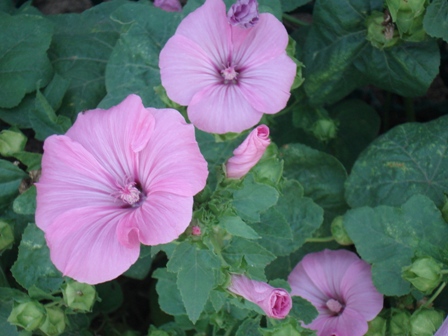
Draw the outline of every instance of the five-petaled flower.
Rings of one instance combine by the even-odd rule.
[[[101,283],[115,278],[128,269],[139,258],[140,244],[153,245],[167,243],[177,238],[189,225],[192,217],[193,196],[204,188],[208,174],[206,162],[199,150],[192,125],[186,124],[181,114],[172,109],[145,108],[139,96],[131,95],[118,105],[107,110],[97,109],[79,114],[75,123],[65,135],[53,135],[45,140],[42,164],[42,175],[37,186],[36,224],[44,231],[53,262],[64,275],[89,284]]]
[[[174,36],[170,38],[160,53],[159,64],[161,71],[161,80],[169,98],[181,105],[188,105],[188,117],[197,128],[212,133],[240,132],[257,124],[264,113],[275,114],[285,107],[290,95],[290,89],[295,77],[296,65],[287,55],[285,50],[288,43],[288,34],[282,23],[269,13],[260,14],[256,25],[248,29],[230,24],[227,17],[225,3],[221,0],[206,0],[205,4],[187,16],[179,25]]]
[[[303,297],[315,306],[319,313],[318,317],[306,327],[317,331],[317,336],[363,336],[369,328],[367,322],[375,318],[383,307],[383,295],[378,292],[374,286],[371,277],[371,267],[354,253],[344,250],[333,250],[326,250],[306,255],[293,270],[289,276],[288,281],[292,290],[290,295]]]

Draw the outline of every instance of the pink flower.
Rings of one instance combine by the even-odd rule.
[[[228,290],[243,297],[247,300],[257,304],[266,314],[269,317],[277,319],[282,319],[286,317],[292,307],[292,302],[291,297],[286,290],[279,288],[275,288],[266,283],[258,281],[252,280],[242,275],[232,275],[231,280],[231,284],[228,288]]]
[[[237,179],[246,175],[254,165],[255,166],[263,155],[267,147],[270,143],[269,134],[269,128],[265,125],[260,125],[251,132],[241,145],[236,148],[233,153],[234,156],[229,159],[226,165],[226,174],[228,178],[233,178]]]
[[[447,317],[442,325],[434,335],[435,336],[448,336],[448,319]]]
[[[325,250],[320,252],[307,254],[293,270],[289,276],[288,281],[292,290],[291,294],[301,297],[309,301],[315,306],[319,313],[318,317],[306,327],[317,330],[317,336],[362,336],[368,331],[367,321],[374,319],[383,307],[383,295],[378,292],[371,281],[371,269],[370,265],[358,258],[356,254],[345,250]]]
[[[235,25],[239,25],[240,27],[249,28],[254,26],[258,22],[259,18],[258,8],[258,4],[257,0],[237,0],[236,4],[232,5],[227,15],[230,24]]]
[[[37,186],[36,224],[44,231],[53,262],[63,274],[84,283],[95,284],[114,279],[128,269],[138,258],[141,244],[152,245],[167,243],[177,238],[188,226],[192,217],[193,196],[205,186],[207,175],[207,164],[200,152],[195,138],[193,126],[186,124],[182,116],[174,109],[163,109],[145,108],[139,96],[131,95],[118,105],[107,110],[97,109],[79,114],[75,123],[65,135],[53,135],[45,140],[42,164],[42,175]]]
[[[164,10],[168,12],[178,12],[182,10],[182,8],[181,4],[179,0],[154,0],[154,6],[155,6]]]
[[[161,70],[161,79],[170,99],[181,105],[189,105],[187,110],[190,121],[198,128],[204,131],[214,133],[240,132],[257,124],[264,113],[275,114],[285,107],[290,95],[290,89],[295,77],[296,65],[286,54],[285,49],[288,43],[288,35],[282,23],[269,13],[260,14],[258,24],[249,30],[228,23],[225,5],[222,0],[206,0],[205,4],[187,16],[179,25],[174,36],[170,38],[160,53],[159,65]]]
[[[192,227],[192,235],[196,236],[200,236],[201,234],[201,228],[198,226],[196,225]]]

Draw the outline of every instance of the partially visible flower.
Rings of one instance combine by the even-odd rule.
[[[201,234],[201,228],[198,226],[196,225],[192,227],[192,235],[196,236],[200,236]]]
[[[178,12],[182,10],[182,8],[181,4],[179,0],[154,0],[154,6],[155,6],[164,10],[168,12]]]
[[[269,128],[265,125],[260,125],[254,129],[242,143],[234,150],[233,155],[226,164],[226,177],[237,179],[246,175],[254,165],[255,166],[262,156],[270,143],[269,134]]]
[[[249,28],[254,26],[258,22],[259,18],[258,8],[258,4],[257,0],[237,0],[237,2],[231,6],[227,14],[228,20],[231,25],[239,25],[240,27]]]
[[[447,336],[448,334],[448,316],[444,321],[440,328],[437,331],[434,335],[435,336]]]
[[[123,273],[138,259],[141,244],[156,245],[170,242],[178,237],[189,226],[192,216],[193,196],[204,188],[208,174],[206,162],[199,150],[195,137],[194,126],[187,123],[177,110],[145,108],[139,96],[131,95],[118,105],[107,110],[97,109],[79,114],[75,123],[65,135],[53,135],[45,140],[42,164],[42,174],[37,189],[36,225],[44,231],[52,261],[63,274],[84,283],[95,284],[111,280]]]
[[[249,279],[245,276],[241,275],[232,275],[231,280],[231,284],[228,288],[228,290],[243,297],[247,300],[256,304],[265,312],[268,317],[278,319],[282,319],[286,317],[292,307],[292,300],[290,294],[285,290],[281,288],[275,288],[266,283]]]
[[[357,257],[354,253],[344,250],[327,250],[323,251],[306,255],[293,270],[289,276],[288,281],[292,290],[291,294],[299,296],[309,301],[315,306],[319,313],[318,317],[305,327],[317,330],[317,336],[324,336],[333,335],[340,336],[363,336],[368,330],[368,321],[374,319],[383,308],[383,295],[378,292],[371,281],[371,266]]]
[[[264,113],[275,114],[285,107],[290,95],[290,89],[294,81],[297,66],[287,55],[285,50],[288,44],[288,34],[282,23],[272,15],[267,13],[260,14],[258,23],[251,30],[232,25],[228,22],[225,5],[222,0],[206,0],[205,4],[187,16],[179,25],[174,36],[170,38],[160,53],[159,62],[162,83],[169,98],[180,105],[188,105],[188,117],[196,127],[206,132],[223,134],[229,132],[239,133],[257,124]]]

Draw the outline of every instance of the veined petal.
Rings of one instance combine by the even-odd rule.
[[[360,336],[365,335],[368,329],[368,325],[367,322],[360,313],[350,308],[346,308],[342,314],[338,316],[326,316],[317,320],[317,319],[307,326],[312,329],[318,329],[317,335],[320,336],[348,336],[346,335],[355,336]]]
[[[142,206],[132,213],[133,218],[137,222],[137,226],[139,230],[139,238],[142,243],[146,245],[157,245],[167,243],[177,238],[183,233],[190,223],[192,217],[193,197],[180,196],[165,192],[150,193]]]
[[[36,223],[38,227],[45,231],[50,224],[61,214],[72,209],[85,207],[94,204],[101,206],[115,206],[115,198],[111,195],[114,191],[113,178],[97,161],[95,157],[81,145],[66,136],[53,135],[46,139],[44,146],[44,154],[42,160],[42,174],[40,180],[36,185],[37,191]]]
[[[261,65],[257,66],[249,67],[240,73],[239,82],[241,90],[244,96],[255,109],[264,113],[271,114],[276,113],[285,108],[290,96],[290,90],[294,80],[296,72],[296,64],[284,53]]]
[[[183,35],[174,35],[166,44],[162,50],[159,57],[159,65],[161,73],[161,80],[169,98],[181,105],[188,105],[195,93],[200,91],[207,86],[213,84],[217,83],[222,80],[219,70],[213,63],[211,59],[202,49],[199,45]]]
[[[209,86],[194,96],[187,110],[190,121],[198,128],[209,133],[216,133],[221,134],[229,132],[239,133],[257,124],[262,117],[262,113],[253,108],[244,96],[241,90],[237,85],[229,84],[218,84]]]
[[[144,148],[148,142],[152,134],[154,127],[154,118],[144,107],[140,97],[136,95],[130,95],[119,104],[107,110],[98,109],[84,112],[79,114],[77,119],[73,126],[67,131],[66,135],[82,145],[94,156],[97,160],[115,179],[119,183],[123,183],[123,179],[134,177],[136,172],[136,154]]]
[[[124,221],[129,221],[132,210],[120,210],[115,208],[97,207],[88,207],[68,211],[56,218],[46,232],[46,238],[50,251],[51,260],[64,275],[71,277],[80,282],[91,284],[101,283],[114,279],[127,270],[137,259],[139,255],[140,247],[138,240],[132,239],[126,247],[120,243],[117,236],[117,227]]]
[[[182,196],[193,196],[204,188],[208,174],[207,163],[200,152],[195,137],[194,126],[186,123],[180,113],[172,109],[148,109],[154,117],[156,126],[147,147],[140,153],[139,162],[139,177],[145,191],[150,193],[162,191]]]

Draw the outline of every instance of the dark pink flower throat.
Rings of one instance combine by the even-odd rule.
[[[239,73],[238,73],[233,65],[231,65],[226,68],[222,70],[221,71],[221,76],[222,76],[224,80],[224,84],[231,84],[229,83],[235,84],[237,81],[237,77]]]
[[[326,303],[327,308],[333,313],[337,315],[338,315],[343,312],[344,306],[337,300],[333,299],[329,299]]]
[[[122,185],[117,184],[119,190],[113,195],[122,200],[126,208],[128,206],[137,207],[141,205],[146,197],[142,191],[140,184],[136,182],[132,181],[132,182],[127,181]]]

